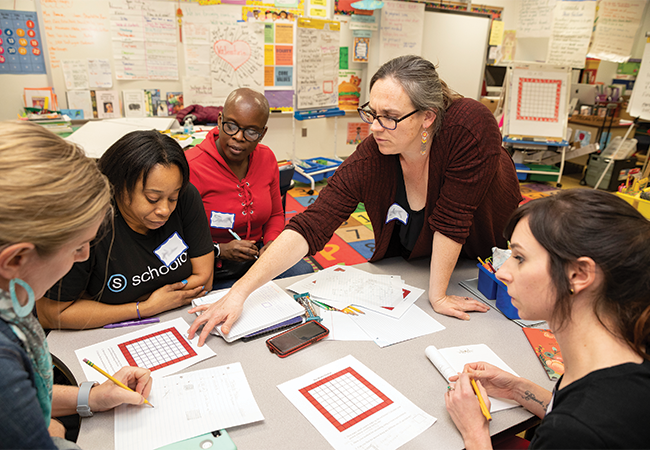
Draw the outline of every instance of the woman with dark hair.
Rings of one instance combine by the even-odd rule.
[[[70,272],[53,287],[37,305],[39,319],[45,328],[60,328],[81,329],[98,327],[111,323],[153,316],[162,312],[188,304],[194,298],[203,294],[212,283],[213,263],[213,245],[199,193],[189,182],[189,166],[181,148],[174,140],[156,131],[136,131],[126,135],[111,146],[99,161],[99,167],[112,184],[114,209],[113,227],[93,242],[88,260],[75,264]]]
[[[253,267],[221,301],[195,310],[205,310],[190,329],[191,336],[204,323],[200,344],[216,324],[224,322],[222,331],[227,332],[239,315],[246,297],[259,286],[286,270],[307,254],[314,254],[324,247],[340,224],[363,202],[374,230],[375,248],[371,262],[394,256],[402,256],[407,259],[431,256],[430,277],[428,289],[429,301],[436,312],[468,320],[467,311],[486,311],[488,306],[477,300],[447,294],[448,283],[461,252],[469,258],[490,255],[492,247],[506,245],[501,233],[509,216],[521,200],[514,164],[502,145],[498,126],[490,111],[479,102],[463,98],[451,91],[438,76],[434,64],[418,56],[402,56],[385,63],[370,81],[370,101],[359,108],[360,117],[371,125],[371,134],[336,171],[313,204],[303,213],[293,217],[285,229]]]
[[[495,276],[508,285],[508,292],[522,319],[546,320],[554,333],[562,352],[565,371],[552,392],[484,362],[468,363],[452,389],[445,396],[447,408],[463,437],[467,448],[491,448],[488,422],[484,418],[470,384],[470,377],[476,380],[484,394],[514,400],[542,419],[529,448],[649,448],[650,435],[646,414],[650,398],[650,274],[650,222],[623,200],[609,193],[591,190],[570,190],[528,203],[515,212],[504,234],[511,240],[512,256],[498,271]]]

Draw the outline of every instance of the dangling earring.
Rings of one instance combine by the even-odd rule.
[[[421,134],[421,147],[420,154],[424,156],[426,153],[426,145],[429,135],[429,134],[425,128]]]
[[[31,313],[35,303],[35,296],[33,291],[29,284],[22,280],[18,278],[12,278],[9,283],[9,290],[12,302],[12,304],[15,314],[19,317],[24,317]],[[28,301],[23,307],[20,303],[16,295],[16,290],[15,285],[17,284],[24,288],[28,295]]]
[[[569,294],[572,295],[576,294],[575,293],[574,289],[572,288],[569,289]]]

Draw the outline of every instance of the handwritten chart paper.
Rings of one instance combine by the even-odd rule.
[[[241,22],[239,23],[223,23],[211,26],[210,33],[211,51],[210,64],[212,87],[213,92],[229,92],[236,88],[247,87],[263,93],[264,73],[264,55],[263,50],[264,24],[257,22]]]
[[[633,0],[629,1],[611,0],[601,0],[599,4],[598,13],[594,31],[592,44],[588,56],[595,58],[616,62],[626,62],[630,56],[635,37],[637,33],[647,0]]]
[[[553,64],[565,64],[575,68],[585,68],[585,57],[588,49],[594,21],[596,6],[596,1],[583,1],[577,2],[561,1],[556,4],[547,57],[547,62]]]
[[[338,82],[339,44],[340,23],[336,22],[313,19],[298,19],[296,46],[296,62],[297,66],[296,87],[297,109],[314,108],[331,108],[338,106],[338,94],[337,90]]]
[[[519,9],[519,13],[517,25],[517,38],[528,38],[549,37],[551,34],[551,29],[553,18],[553,10],[557,0],[521,0],[517,2]]]
[[[397,449],[423,432],[435,423],[437,419],[429,415],[415,405],[384,380],[350,355],[278,386],[278,388],[327,440],[336,450],[390,450]]]
[[[380,52],[380,58],[379,63],[382,64],[398,56],[409,54],[416,55],[421,55],[422,45],[425,4],[421,3],[400,2],[386,1],[381,13]]]
[[[93,345],[76,350],[76,354],[87,380],[105,381],[105,377],[82,361],[85,357],[110,374],[117,372],[120,368],[128,365],[149,368],[152,372],[152,376],[158,379],[177,372],[210,357],[215,356],[214,352],[206,346],[198,347],[198,335],[191,341],[186,337],[189,326],[181,317],[170,321],[164,322]]]
[[[251,391],[240,362],[223,366],[217,367],[156,379],[153,384],[151,393],[148,399],[155,407],[123,405],[115,409],[115,450],[132,449],[149,450],[213,431],[259,421],[264,419]]]
[[[174,5],[168,2],[145,1],[110,0],[110,26],[115,70],[117,79],[152,79],[163,80],[167,79],[178,80],[178,67],[176,43],[176,22]]]

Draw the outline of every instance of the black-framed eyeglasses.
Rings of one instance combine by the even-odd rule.
[[[243,130],[244,139],[250,142],[254,142],[258,140],[262,137],[263,132],[257,130],[252,128],[243,128],[239,127],[236,123],[232,122],[222,122],[222,129],[227,135],[232,136],[236,135],[240,130]]]
[[[371,124],[376,120],[384,128],[388,130],[395,130],[398,123],[406,119],[419,111],[417,109],[409,113],[402,117],[397,119],[385,116],[378,115],[370,111],[365,109],[369,105],[369,101],[367,103],[358,108],[357,109],[361,119],[365,122]]]

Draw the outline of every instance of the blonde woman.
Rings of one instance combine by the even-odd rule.
[[[152,382],[149,370],[133,367],[122,368],[114,376],[137,391],[129,392],[109,381],[96,387],[83,383],[81,389],[69,386],[53,386],[52,363],[43,330],[32,313],[36,301],[77,262],[88,258],[90,244],[110,210],[110,188],[107,180],[98,170],[95,163],[75,146],[32,123],[0,123],[0,134],[3,138],[0,144],[0,220],[0,424],[0,446],[4,448],[77,448],[75,444],[64,440],[65,429],[61,423],[50,418],[83,411],[86,417],[93,411],[104,411],[124,403],[141,404],[150,391]]]

